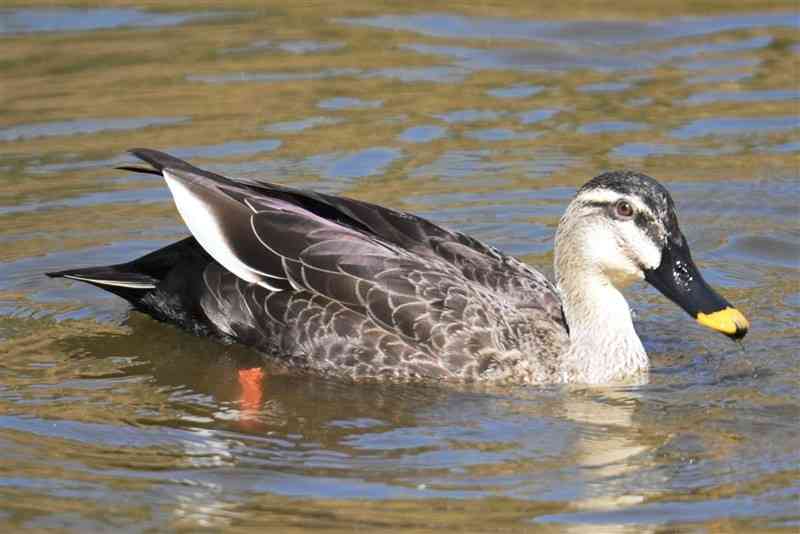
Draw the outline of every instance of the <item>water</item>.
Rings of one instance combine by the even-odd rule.
[[[143,7],[88,9],[21,7],[0,9],[0,500],[0,530],[136,531],[258,528],[286,532],[316,527],[330,531],[539,530],[596,532],[793,530],[800,526],[800,364],[800,220],[800,129],[797,69],[800,52],[796,4],[750,0],[722,9],[719,3],[585,4],[578,10],[540,2],[453,4],[348,2],[325,8],[292,2],[269,10],[244,0],[204,11],[165,1],[158,13]],[[123,151],[139,146],[167,149],[214,170],[340,193],[420,213],[507,250],[549,273],[555,225],[576,187],[607,168],[640,169],[668,184],[676,200],[684,230],[706,278],[749,316],[753,328],[742,347],[702,328],[649,287],[633,287],[628,294],[654,367],[649,385],[623,388],[499,388],[349,383],[267,370],[259,386],[245,395],[237,371],[258,361],[248,350],[198,339],[130,311],[122,301],[92,287],[44,278],[48,270],[125,261],[186,235],[164,186],[155,176],[133,176],[112,168],[132,161]]]

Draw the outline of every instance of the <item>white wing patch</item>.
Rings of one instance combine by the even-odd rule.
[[[164,169],[163,176],[170,190],[179,213],[192,234],[204,249],[219,263],[229,271],[245,281],[257,284],[273,291],[278,291],[282,289],[271,285],[263,278],[271,276],[247,265],[236,256],[220,227],[217,218],[206,202],[201,199],[182,183],[181,179],[170,173],[169,169]]]

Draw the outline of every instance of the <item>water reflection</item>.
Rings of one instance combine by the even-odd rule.
[[[499,98],[526,98],[535,95],[545,89],[541,86],[525,84],[518,84],[511,86],[502,88],[492,89],[487,91],[487,95]]]
[[[589,473],[586,493],[575,498],[572,502],[572,510],[568,513],[540,518],[536,522],[549,523],[580,523],[579,517],[589,514],[607,514],[611,512],[630,509],[652,498],[653,494],[646,495],[624,481],[646,476],[642,458],[653,449],[653,444],[645,442],[638,421],[637,407],[639,403],[638,396],[635,391],[617,390],[604,390],[605,395],[598,396],[596,392],[589,396],[572,395],[565,403],[565,416],[595,431],[583,432],[582,439],[576,446],[578,464]],[[573,524],[570,530],[587,531],[596,525],[597,521],[590,521],[590,525],[582,528]],[[649,480],[651,486],[658,486],[661,481]],[[592,482],[599,480],[606,481],[601,485]]]
[[[253,53],[257,53],[267,51],[281,51],[296,54],[312,54],[337,50],[345,47],[345,43],[341,42],[323,42],[311,40],[299,40],[279,42],[265,40],[263,41],[257,41],[245,46],[225,49],[221,52],[234,54]]]
[[[144,117],[140,118],[111,118],[72,120],[44,123],[24,124],[0,130],[0,141],[5,142],[52,136],[67,136],[83,134],[92,134],[106,131],[129,130],[161,125],[176,124],[187,121],[188,117]]]
[[[13,34],[43,32],[86,31],[124,27],[159,27],[176,25],[200,18],[219,16],[219,14],[203,13],[155,13],[138,9],[117,8],[113,9],[87,9],[48,8],[44,9],[0,9],[0,34]]]
[[[442,127],[434,125],[423,125],[409,128],[400,134],[398,138],[402,141],[412,143],[422,143],[429,142],[442,137],[446,134],[447,130]]]
[[[618,46],[653,41],[660,41],[685,37],[694,37],[722,32],[763,27],[798,27],[800,22],[781,13],[759,13],[755,14],[710,17],[674,18],[653,22],[627,21],[610,21],[576,22],[515,20],[495,18],[467,17],[443,14],[385,15],[368,18],[338,19],[343,23],[389,29],[409,31],[435,37],[514,40],[538,40],[558,44],[566,43],[573,44]],[[752,47],[752,41],[744,49]],[[757,41],[755,47],[759,46],[762,41]]]
[[[686,99],[686,103],[692,105],[699,105],[720,102],[748,102],[759,101],[796,100],[800,99],[800,91],[794,90],[763,90],[759,91],[714,91],[692,94]]]
[[[336,110],[343,109],[372,109],[381,107],[383,101],[377,100],[363,100],[358,98],[346,97],[337,97],[323,100],[318,103],[319,108]]]
[[[218,84],[264,82],[267,83],[272,82],[303,81],[320,80],[344,76],[351,76],[360,72],[356,69],[343,68],[341,69],[324,69],[314,72],[240,72],[228,74],[188,75],[186,79],[191,82],[201,82],[209,84]]]
[[[182,148],[173,148],[167,151],[179,158],[216,158],[256,154],[260,153],[273,151],[281,146],[281,141],[272,139],[263,139],[252,141],[233,141],[215,145],[197,146]]]
[[[323,116],[318,116],[296,121],[291,121],[271,124],[265,128],[269,131],[277,133],[298,133],[318,126],[327,125],[332,125],[340,123],[341,119]]]
[[[602,121],[604,122],[586,123],[577,130],[582,133],[592,134],[603,133],[609,133],[629,131],[640,131],[648,128],[647,124],[627,121]]]
[[[580,91],[590,93],[605,93],[622,92],[631,88],[633,84],[622,82],[599,82],[597,83],[587,84],[579,88]]]
[[[681,139],[713,135],[746,135],[751,136],[755,134],[786,130],[795,130],[800,128],[797,116],[781,116],[775,117],[740,118],[736,117],[716,117],[696,120],[672,131],[671,136]]]
[[[535,519],[537,523],[567,523],[578,532],[593,531],[595,520],[581,528],[587,517],[611,517],[653,497],[636,492],[645,476],[648,485],[666,483],[649,472],[654,451],[664,443],[642,430],[638,413],[641,400],[635,390],[529,390],[456,389],[421,385],[362,384],[355,388],[350,383],[285,373],[280,367],[270,365],[242,381],[241,371],[259,359],[237,347],[216,348],[177,331],[158,340],[171,359],[137,355],[134,369],[139,380],[146,375],[176,413],[191,414],[169,422],[176,429],[169,438],[133,429],[106,439],[110,429],[99,427],[94,435],[81,425],[79,440],[106,446],[180,446],[182,464],[174,465],[170,476],[187,487],[173,496],[175,520],[197,525],[223,525],[238,512],[230,497],[238,492],[262,487],[287,496],[317,495],[323,498],[394,498],[468,497],[504,495],[542,500],[569,500],[569,509]],[[87,357],[117,358],[132,351],[127,337],[146,335],[164,328],[136,313],[128,319],[129,334],[64,340],[64,351],[78,345]],[[146,428],[166,423],[163,416],[140,413],[135,420]],[[48,430],[47,438],[73,439],[65,432]],[[237,466],[230,477],[217,468]],[[245,390],[258,385],[257,395]],[[35,433],[37,422],[28,423]]]

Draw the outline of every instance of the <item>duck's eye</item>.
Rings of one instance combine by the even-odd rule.
[[[620,200],[616,202],[614,209],[615,215],[620,219],[626,220],[631,219],[634,215],[634,208],[628,201],[624,200]]]

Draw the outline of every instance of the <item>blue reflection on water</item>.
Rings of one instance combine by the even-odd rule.
[[[74,9],[70,8],[46,8],[42,9],[0,9],[0,35],[43,32],[84,31],[125,27],[159,27],[177,25],[195,19],[206,18],[220,15],[212,13],[159,13],[127,8]]]

